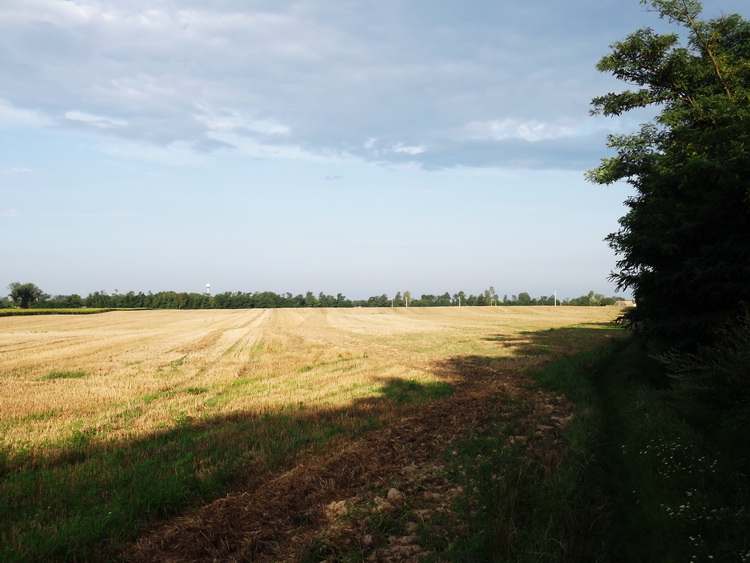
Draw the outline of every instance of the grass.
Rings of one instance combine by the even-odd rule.
[[[75,379],[85,377],[88,375],[82,371],[54,371],[44,375],[43,379],[47,380],[62,379]]]
[[[415,380],[408,380],[394,379],[382,387],[382,393],[385,398],[389,399],[401,404],[419,403],[424,401],[442,398],[450,395],[453,391],[453,387],[450,383],[437,381],[433,382],[421,383]]]
[[[673,408],[667,393],[647,383],[650,368],[634,343],[627,352],[629,359],[627,371],[607,374],[595,383],[606,409],[605,426],[609,439],[601,448],[617,478],[612,481],[610,493],[620,510],[617,516],[623,527],[618,537],[620,551],[633,559],[648,556],[664,561],[750,560],[750,543],[746,532],[750,527],[750,516],[745,507],[750,506],[750,491],[745,478],[739,471],[731,451],[723,451],[697,427],[686,422]]]

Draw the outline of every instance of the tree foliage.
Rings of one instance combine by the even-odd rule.
[[[601,165],[587,174],[592,181],[606,185],[623,179],[635,187],[635,194],[625,202],[629,212],[619,220],[620,228],[606,238],[618,255],[617,271],[611,274],[619,289],[631,288],[638,306],[625,315],[632,325],[656,350],[678,349],[689,350],[711,342],[720,326],[741,311],[741,303],[750,293],[750,111],[750,23],[736,14],[706,21],[700,19],[701,4],[694,0],[641,0],[673,24],[682,27],[685,37],[674,34],[659,34],[645,28],[612,45],[612,51],[596,66],[635,88],[594,98],[592,113],[613,117],[638,108],[657,107],[661,112],[632,135],[610,135],[608,144],[617,155],[603,159]]]
[[[51,296],[41,293],[38,300],[29,305],[38,308],[72,308],[83,307],[113,309],[121,308],[176,309],[232,309],[317,307],[334,308],[369,307],[405,307],[407,293],[409,298],[408,307],[476,306],[487,305],[518,306],[556,305],[586,306],[612,305],[623,298],[617,296],[605,297],[592,291],[587,295],[555,302],[552,296],[531,297],[527,292],[521,292],[519,297],[498,299],[492,287],[477,296],[460,291],[452,295],[447,291],[441,295],[423,294],[417,299],[412,297],[410,292],[397,293],[392,300],[387,294],[373,296],[367,299],[352,300],[339,293],[335,296],[320,292],[317,297],[311,292],[295,295],[290,293],[278,294],[270,291],[256,292],[227,291],[211,296],[204,293],[192,293],[168,291],[153,293],[133,292],[109,294],[105,291],[94,291],[84,298],[76,294]],[[0,299],[0,307],[7,306]]]
[[[27,283],[13,282],[7,287],[10,291],[9,295],[15,304],[24,309],[28,308],[45,295],[42,290],[32,283]]]

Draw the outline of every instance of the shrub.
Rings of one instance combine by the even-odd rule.
[[[675,352],[662,354],[656,357],[665,367],[672,384],[670,395],[684,414],[693,419],[721,430],[722,434],[731,434],[738,439],[750,421],[750,322],[750,307],[744,306],[741,315],[718,331],[714,346],[700,348],[694,353],[681,353]]]

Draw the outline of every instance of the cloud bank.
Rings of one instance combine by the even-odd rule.
[[[471,9],[460,3],[421,0],[383,3],[316,1],[245,2],[57,0],[6,0],[0,8],[0,54],[5,62],[0,69],[0,126],[54,127],[107,138],[107,152],[127,158],[158,158],[175,164],[185,161],[184,157],[229,150],[257,158],[354,159],[385,164],[411,164],[427,168],[475,167],[578,168],[594,165],[605,133],[588,131],[588,102],[604,83],[592,68],[610,40],[590,25],[592,16],[609,20],[639,13],[637,5],[623,13],[621,0],[588,0],[574,15],[552,0],[541,0],[530,6],[502,6],[494,2],[473,2]]]

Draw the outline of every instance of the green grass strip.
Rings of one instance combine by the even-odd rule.
[[[78,315],[95,314],[113,311],[132,311],[147,310],[143,308],[43,308],[36,309],[32,308],[28,309],[12,308],[0,309],[0,317],[11,316],[57,315]]]

